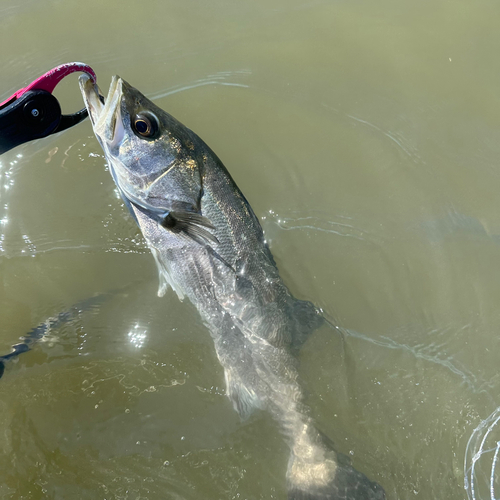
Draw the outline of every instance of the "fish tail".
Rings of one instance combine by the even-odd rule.
[[[1,359],[0,362],[0,378],[2,377],[5,370],[5,366],[3,361]]]
[[[348,462],[348,458],[340,456],[332,450],[327,450],[319,460],[318,453],[308,451],[302,458],[292,453],[289,462],[287,474],[287,480],[288,500],[386,500],[385,492],[379,484],[368,479],[365,475],[354,468]]]

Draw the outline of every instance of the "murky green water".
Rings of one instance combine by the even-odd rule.
[[[500,126],[499,3],[487,0],[446,2],[433,0],[268,1],[4,1],[0,4],[1,78],[0,101],[57,64],[82,59],[96,70],[101,87],[106,90],[112,74],[119,74],[195,131],[219,154],[259,216],[281,271],[295,295],[314,301],[345,333],[345,342],[328,328],[317,331],[301,351],[301,373],[317,423],[358,468],[385,487],[389,499],[465,499],[464,464],[467,442],[478,425],[500,405],[498,354],[500,346]],[[276,426],[265,413],[241,423],[225,396],[223,376],[208,333],[190,303],[180,303],[173,293],[158,299],[156,267],[137,228],[119,200],[88,122],[64,133],[16,149],[0,157],[0,351],[7,354],[20,335],[77,302],[98,293],[114,291],[111,297],[50,334],[44,342],[9,366],[0,382],[0,499],[284,499],[288,451]],[[56,93],[67,111],[74,111],[83,105],[75,77],[64,82]],[[475,496],[489,500],[489,468],[479,460]],[[500,429],[494,427],[488,439],[500,440]]]

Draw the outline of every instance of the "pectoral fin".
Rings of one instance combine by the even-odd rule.
[[[212,224],[209,219],[197,213],[191,212],[183,212],[171,211],[161,221],[162,226],[174,232],[178,232],[183,233],[202,245],[213,243],[218,244],[218,240],[208,229],[214,230],[215,228]]]
[[[195,212],[189,212],[171,211],[164,215],[159,222],[161,226],[175,233],[183,234],[196,242],[205,248],[210,254],[221,262],[234,272],[234,268],[223,258],[219,254],[212,246],[212,244],[219,244],[219,241],[215,235],[211,233],[208,229],[215,230],[215,228],[212,224],[209,219]]]

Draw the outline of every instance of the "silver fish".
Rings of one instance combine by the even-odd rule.
[[[381,500],[385,498],[384,490],[350,465],[315,427],[298,380],[297,363],[292,351],[324,320],[312,303],[295,299],[283,283],[256,216],[224,166],[215,154],[198,136],[119,77],[113,77],[107,98],[103,99],[98,89],[85,74],[80,79],[80,86],[95,134],[103,149],[114,180],[126,205],[136,220],[157,263],[160,279],[159,296],[163,295],[170,285],[181,300],[186,297],[196,306],[213,339],[218,358],[224,369],[228,396],[243,419],[257,409],[267,410],[281,426],[291,449],[287,472],[288,499]]]

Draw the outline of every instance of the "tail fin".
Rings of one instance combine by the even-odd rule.
[[[292,454],[289,462],[287,474],[288,500],[386,500],[385,492],[379,484],[370,480],[362,473],[353,468],[348,462],[347,458],[343,460],[334,451],[328,451],[321,462],[315,461],[310,455],[303,458]]]

